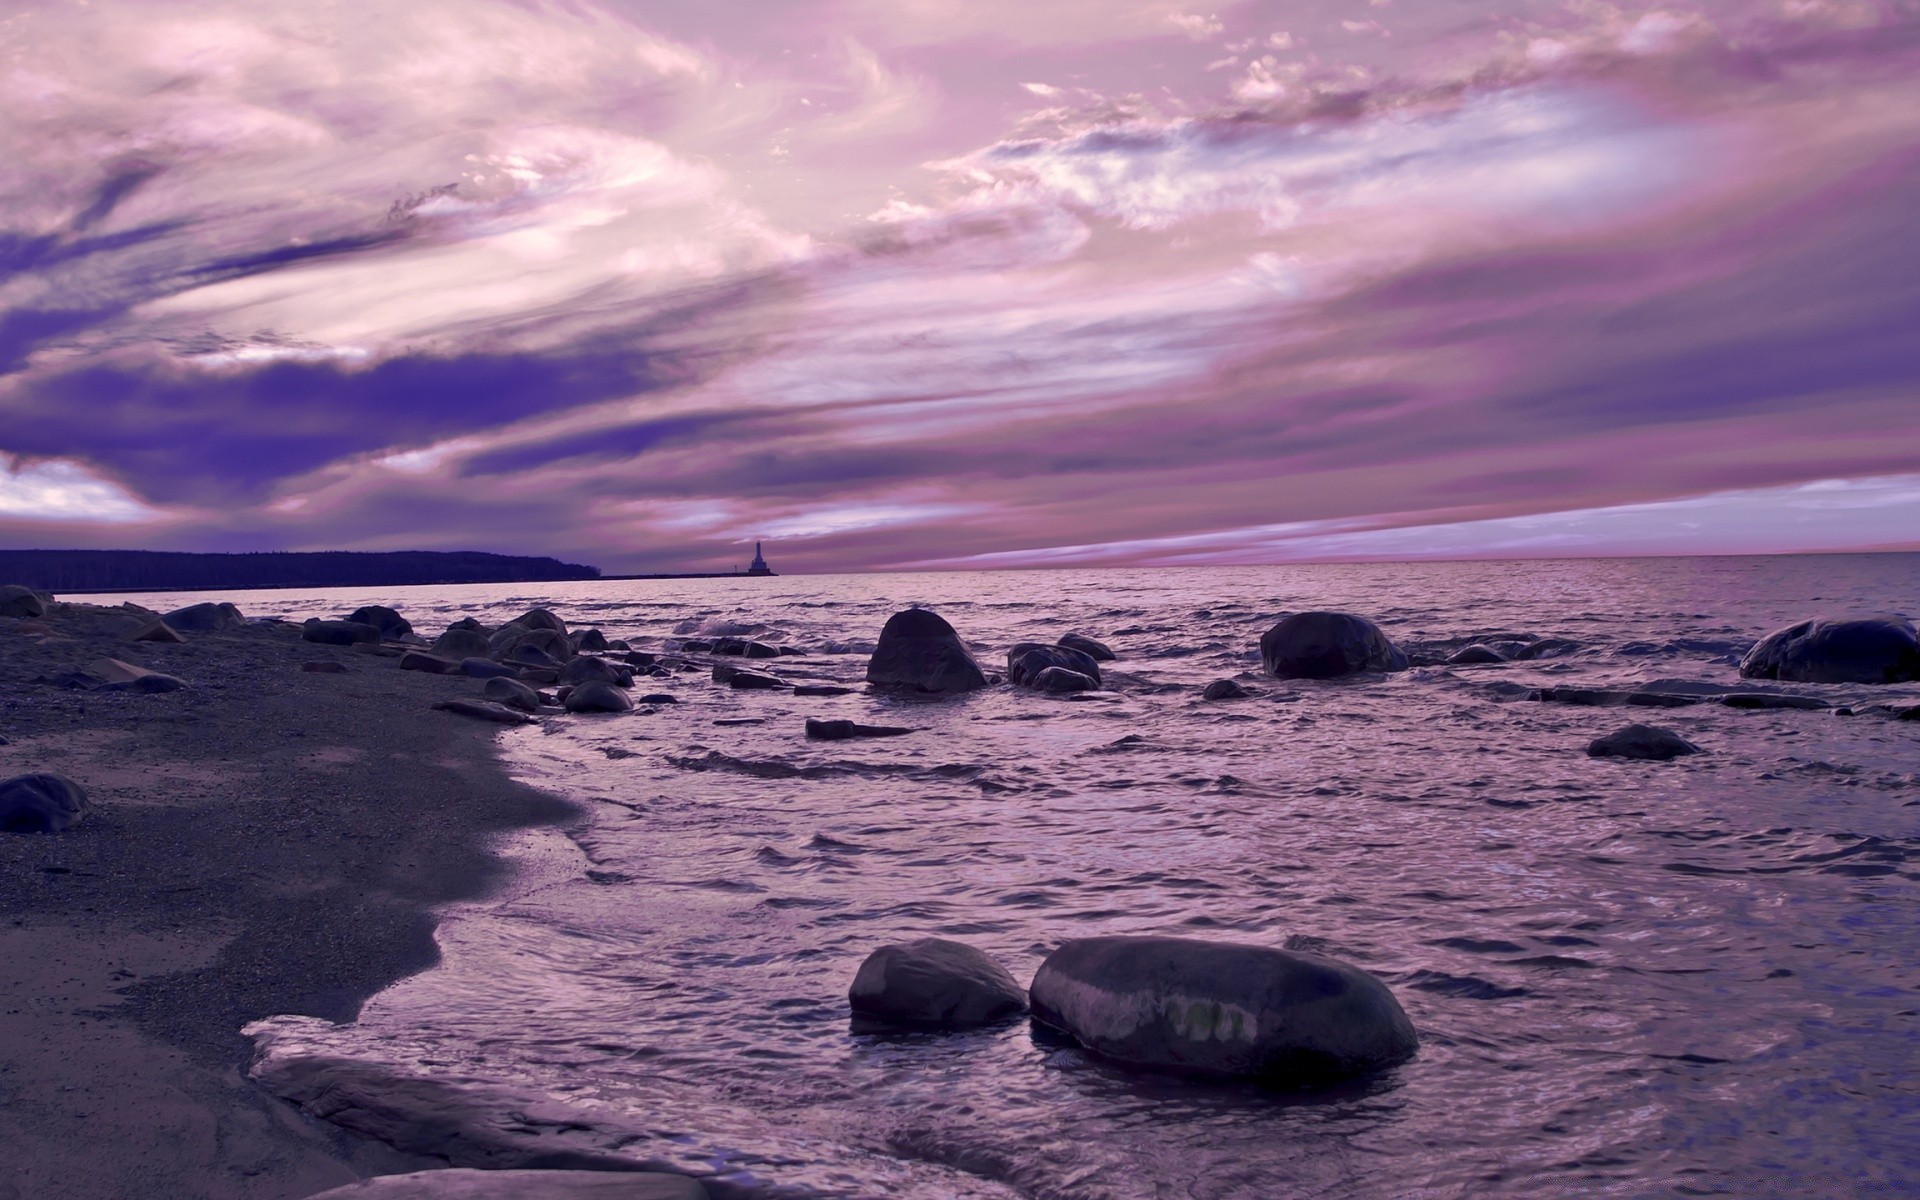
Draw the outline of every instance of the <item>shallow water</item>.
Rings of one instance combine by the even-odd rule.
[[[394,601],[426,631],[462,614],[500,621],[536,602],[646,648],[701,620],[745,622],[809,653],[772,664],[792,681],[858,681],[881,622],[909,601],[934,606],[996,667],[1011,642],[1083,631],[1113,645],[1109,694],[1074,702],[1006,688],[941,700],[735,692],[696,674],[639,684],[681,699],[652,713],[554,719],[502,737],[515,772],[593,807],[572,848],[527,839],[528,875],[509,898],[460,910],[442,929],[445,964],[377,996],[354,1027],[286,1017],[256,1027],[268,1055],[331,1054],[465,1087],[484,1083],[567,1103],[618,1153],[718,1176],[721,1192],[844,1196],[1122,1198],[1735,1195],[1841,1196],[1920,1192],[1920,968],[1912,951],[1920,891],[1920,725],[1819,711],[1592,708],[1524,700],[1526,687],[1734,681],[1737,656],[1761,633],[1813,614],[1909,613],[1920,607],[1920,555],[828,577],[515,586],[242,597],[248,612],[332,615],[366,599]],[[876,1036],[850,1030],[844,993],[861,958],[880,943],[937,933],[985,947],[1024,979],[1061,939],[1120,932],[1171,933],[1310,948],[1355,962],[1390,983],[1422,1034],[1422,1052],[1409,1064],[1338,1090],[1292,1093],[1123,1072],[1023,1023],[977,1034]],[[1366,613],[1416,653],[1503,631],[1570,637],[1583,648],[1562,659],[1309,684],[1259,678],[1257,637],[1285,612],[1330,607]],[[1664,765],[1588,759],[1586,741],[1635,719],[1675,728],[1709,752]],[[885,742],[809,743],[805,716],[849,717],[921,730]],[[1262,692],[1253,700],[1202,703],[1199,687],[1235,675]],[[1920,688],[1795,687],[1830,699],[1919,697]]]

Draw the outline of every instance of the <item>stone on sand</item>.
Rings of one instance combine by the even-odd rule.
[[[496,677],[487,679],[483,687],[483,694],[488,700],[529,713],[538,713],[542,704],[540,694],[532,687],[516,679]]]
[[[403,653],[399,660],[399,669],[439,675],[460,673],[460,662],[423,651],[414,650]]]
[[[1883,684],[1920,680],[1920,640],[1912,623],[1897,616],[1850,620],[1812,619],[1772,633],[1756,644],[1741,661],[1738,671],[1742,677],[1801,682]]]
[[[873,685],[933,693],[960,693],[988,687],[988,679],[950,624],[929,609],[915,608],[896,613],[886,622],[869,662],[865,678]]]
[[[437,638],[433,645],[433,652],[450,658],[463,659],[475,657],[490,657],[492,650],[490,638],[479,630],[457,626],[450,627]]]
[[[1024,992],[1003,966],[974,946],[942,938],[926,938],[906,943],[883,946],[870,953],[859,969],[849,991],[849,1002],[855,1015],[899,1025],[940,1028],[969,1028],[989,1024],[1023,1013],[1028,1009]]]
[[[76,782],[62,775],[51,773],[37,773],[12,778],[0,783],[0,831],[18,833],[59,832],[80,822],[87,804],[84,789]]]
[[[454,714],[505,725],[519,725],[531,723],[536,719],[528,714],[494,703],[487,703],[464,700],[447,700],[435,703],[432,707],[437,710],[449,712]]]
[[[179,690],[187,686],[185,682],[176,677],[111,658],[102,658],[89,663],[85,669],[86,673],[99,680],[96,690],[111,691],[128,691],[146,694],[154,694]]]
[[[0,617],[22,619],[38,618],[45,614],[45,605],[40,595],[32,589],[21,584],[0,585]]]
[[[303,624],[303,639],[318,644],[337,645],[378,644],[382,639],[378,628],[364,623],[345,621],[325,621],[312,617]]]
[[[1066,942],[1042,963],[1030,988],[1034,1015],[1104,1057],[1137,1066],[1262,1079],[1289,1084],[1316,1083],[1379,1069],[1412,1057],[1418,1038],[1402,1008],[1384,983],[1356,967],[1325,957],[1261,946],[1160,936],[1092,937]]]
[[[126,641],[141,642],[179,644],[185,643],[185,637],[166,623],[163,619],[155,618],[140,625],[126,635]]]
[[[368,1179],[313,1195],[308,1200],[707,1200],[709,1194],[696,1179],[660,1173],[574,1170],[487,1170],[468,1168],[446,1168]]]
[[[178,632],[224,632],[245,628],[246,619],[239,609],[230,602],[204,602],[174,610],[163,615],[164,622]]]
[[[1638,760],[1663,761],[1700,752],[1700,748],[1675,732],[1664,728],[1635,723],[1592,741],[1587,748],[1587,755],[1594,757],[1613,757]]]
[[[591,679],[574,687],[565,697],[564,708],[571,713],[617,713],[630,711],[634,706],[626,692],[611,684]]]
[[[410,622],[390,607],[378,605],[361,606],[344,619],[349,621],[371,625],[379,630],[383,639],[396,640],[412,635],[413,629]]]
[[[1275,625],[1261,638],[1260,647],[1265,672],[1280,678],[1333,679],[1360,673],[1405,670],[1409,659],[1371,620],[1348,613],[1317,611],[1293,614]]]

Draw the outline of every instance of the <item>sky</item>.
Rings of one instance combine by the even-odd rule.
[[[619,572],[732,569],[762,540],[786,572],[1920,548],[1920,0],[1217,0],[0,0],[0,546],[177,549],[475,549],[562,557]]]

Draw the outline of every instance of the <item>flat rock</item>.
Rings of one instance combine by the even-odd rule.
[[[913,608],[894,614],[885,624],[868,664],[865,680],[876,686],[932,693],[960,693],[988,687],[988,679],[950,624],[929,609]]]
[[[336,645],[377,644],[382,640],[378,627],[363,623],[337,620],[325,621],[311,617],[302,626],[302,638],[310,643]]]
[[[806,738],[818,740],[846,740],[862,738],[879,738],[899,736],[918,731],[912,728],[877,725],[868,725],[845,719],[825,720],[808,718],[805,723]]]
[[[537,719],[527,714],[496,703],[487,703],[465,700],[447,700],[435,703],[432,707],[437,710],[504,725],[520,725],[532,723]]]
[[[1663,761],[1700,752],[1700,748],[1672,730],[1635,723],[1592,741],[1586,750],[1590,757],[1613,757],[1638,760]]]
[[[677,697],[671,694],[661,693],[649,693],[638,698],[638,703],[658,705],[665,704],[675,704],[679,702]]]
[[[624,690],[614,685],[596,680],[591,680],[572,687],[565,697],[564,708],[570,713],[620,713],[630,711],[634,705]]]
[[[1897,616],[1849,620],[1812,619],[1775,632],[1758,642],[1739,663],[1741,677],[1801,682],[1883,684],[1920,680],[1920,639],[1911,623]]]
[[[1063,646],[1028,642],[1016,644],[1009,649],[1007,657],[1007,679],[1013,686],[1041,687],[1040,678],[1047,670],[1057,668],[1088,678],[1096,688],[1101,684],[1101,671],[1097,662],[1089,655],[1081,651]],[[1067,691],[1089,689],[1079,688],[1061,688]]]
[[[1317,955],[1260,946],[1182,938],[1145,936],[1089,938],[1066,942],[1043,962],[1032,983],[1031,1001],[1036,1018],[1071,1035],[1094,1053],[1128,1064],[1296,1084],[1315,1083],[1378,1069],[1407,1059],[1417,1051],[1418,1036],[1394,996],[1382,982],[1356,967]]]
[[[438,675],[455,674],[461,671],[460,662],[422,651],[407,651],[400,656],[399,663],[400,669]]]
[[[45,615],[45,603],[36,591],[23,585],[11,584],[0,586],[0,618],[37,618]]]
[[[794,694],[798,696],[831,697],[851,694],[857,689],[834,685],[796,685],[793,690]]]
[[[468,1168],[447,1168],[373,1178],[313,1195],[308,1200],[707,1200],[709,1192],[696,1180],[682,1176],[637,1172],[565,1170],[484,1170]]]
[[[164,622],[175,630],[185,632],[225,632],[245,628],[246,619],[239,609],[230,602],[204,602],[174,610],[163,615]]]
[[[788,687],[786,681],[768,674],[746,670],[734,670],[726,677],[725,682],[734,689],[751,690],[772,690]]]
[[[176,677],[147,669],[112,658],[102,658],[88,664],[85,672],[101,681],[96,689],[106,691],[129,691],[144,694],[154,694],[179,690],[187,686],[185,682]]]
[[[849,992],[849,1004],[857,1016],[899,1025],[941,1028],[969,1028],[998,1022],[1027,1011],[1026,995],[1005,968],[978,948],[942,938],[926,938],[906,943],[883,946],[872,952],[860,966]]]
[[[518,680],[501,677],[488,678],[483,687],[483,694],[488,700],[529,713],[538,713],[542,704],[540,694],[530,686]]]
[[[1254,695],[1251,690],[1231,679],[1221,679],[1209,683],[1201,693],[1203,699],[1210,701],[1244,698]]]
[[[1114,651],[1102,642],[1087,636],[1075,633],[1069,633],[1057,639],[1057,645],[1083,653],[1098,662],[1114,661],[1117,657]]]
[[[62,775],[51,773],[36,773],[0,781],[0,831],[16,833],[59,832],[72,826],[81,820],[87,805],[86,793],[78,783]]]
[[[183,644],[186,640],[182,634],[167,624],[163,619],[156,618],[142,624],[126,635],[126,640],[133,642],[143,642],[177,644]]]
[[[1348,613],[1319,611],[1294,614],[1279,622],[1264,635],[1259,643],[1265,672],[1280,678],[1334,679],[1361,673],[1406,670],[1409,659],[1371,620]]]

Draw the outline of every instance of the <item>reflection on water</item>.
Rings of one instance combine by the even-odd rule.
[[[793,682],[857,682],[879,624],[907,601],[932,604],[992,661],[1012,642],[1083,631],[1115,646],[1108,694],[1077,702],[1004,688],[942,700],[730,691],[697,673],[655,682],[681,703],[612,718],[556,717],[502,741],[517,773],[593,806],[567,854],[544,856],[512,897],[462,911],[442,930],[446,964],[379,996],[352,1028],[279,1019],[269,1057],[319,1053],[566,1102],[601,1147],[793,1195],[1131,1197],[1841,1195],[1920,1189],[1920,1113],[1908,1074],[1920,1054],[1920,972],[1912,953],[1920,830],[1920,727],[1876,717],[1703,705],[1652,712],[1527,702],[1525,687],[1733,681],[1736,657],[1761,632],[1812,614],[1897,611],[1916,602],[1920,558],[1878,556],[842,577],[385,591],[425,632],[461,614],[499,621],[536,602],[649,648],[704,620],[739,622],[809,653],[771,664]],[[1351,960],[1390,982],[1424,1037],[1414,1062],[1334,1091],[1294,1094],[1122,1072],[1024,1024],[959,1036],[855,1034],[844,993],[861,958],[878,943],[937,933],[981,945],[1024,979],[1061,939],[1118,932],[1172,933],[1300,946]],[[1389,677],[1323,684],[1259,679],[1257,637],[1284,612],[1327,606],[1367,613],[1429,663],[1466,641],[1504,632],[1570,637],[1583,647],[1571,657],[1489,667],[1423,666]],[[1635,718],[1672,727],[1710,752],[1666,765],[1589,760],[1584,743]],[[800,733],[809,715],[916,727],[886,742],[808,743]],[[248,607],[303,616],[360,601],[284,594]],[[1201,702],[1203,684],[1235,675],[1261,693],[1247,701]],[[1840,700],[1862,689],[1800,688]]]

